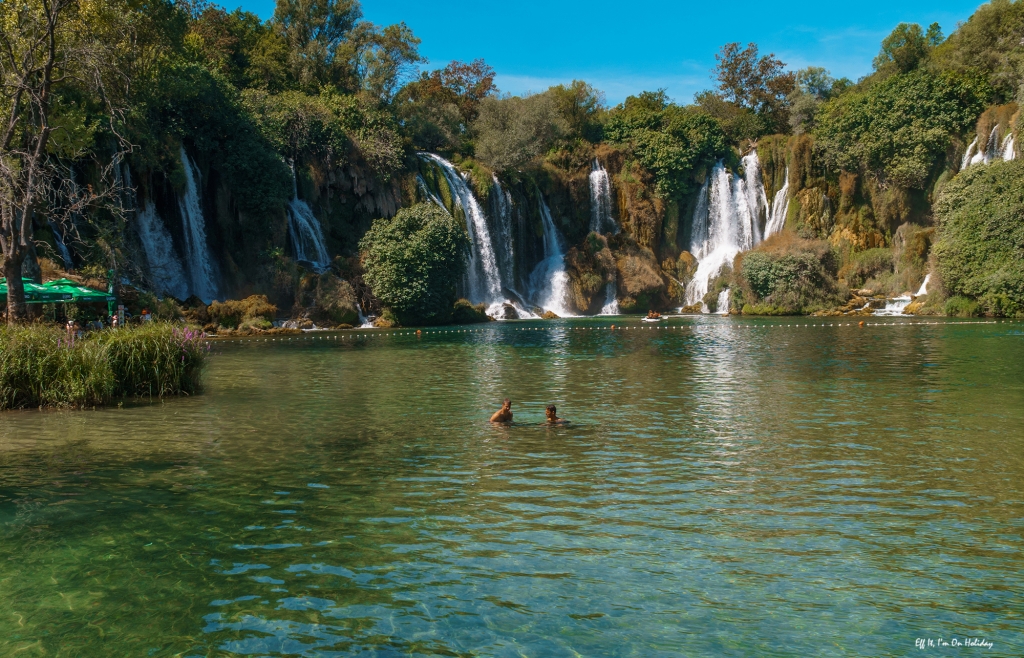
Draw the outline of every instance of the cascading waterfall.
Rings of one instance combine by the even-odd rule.
[[[720,273],[724,266],[731,264],[738,253],[750,249],[761,240],[757,228],[757,207],[751,208],[751,200],[759,197],[747,193],[745,179],[730,173],[725,169],[723,162],[719,161],[700,190],[693,218],[693,228],[690,252],[698,260],[698,269],[686,289],[686,304],[691,305],[701,302],[712,280]],[[757,166],[756,158],[749,161],[750,166]]]
[[[189,285],[180,259],[174,249],[172,238],[162,218],[158,215],[153,200],[147,200],[143,208],[136,215],[138,233],[149,264],[150,277],[155,288],[160,292],[182,300],[189,296]]]
[[[182,146],[180,150],[180,157],[186,180],[186,191],[178,200],[182,219],[185,250],[185,260],[188,266],[188,274],[191,285],[191,292],[208,304],[216,298],[217,294],[213,264],[210,257],[206,236],[205,223],[199,196],[198,179],[200,174]]]
[[[730,289],[726,288],[720,292],[717,301],[717,306],[716,313],[720,315],[729,315],[730,295]]]
[[[492,174],[493,185],[492,194],[495,201],[496,213],[496,243],[499,248],[497,252],[499,264],[499,273],[505,288],[517,293],[515,283],[515,257],[513,245],[512,222],[513,204],[510,192],[504,189],[496,175]]]
[[[784,226],[789,206],[789,169],[787,166],[783,186],[778,190],[774,196],[771,208],[766,223],[764,234],[765,239],[780,232]]]
[[[543,239],[544,259],[535,268],[531,276],[531,295],[540,307],[562,317],[574,315],[566,306],[569,279],[564,263],[564,247],[562,238],[554,224],[549,208],[541,196],[539,201],[543,227]]]
[[[611,207],[611,198],[609,178],[607,172],[601,164],[599,160],[595,158],[592,163],[592,170],[589,175],[591,214],[590,230],[593,232],[602,233],[606,231],[616,231],[617,227],[612,216]]]
[[[1001,151],[1001,156],[1004,161],[1011,161],[1015,159],[1015,142],[1013,134],[1011,133],[1004,138]]]
[[[920,287],[914,296],[921,296],[927,294],[927,288],[930,281],[930,273],[928,273],[922,283]]]
[[[321,225],[306,202],[298,197],[296,176],[294,163],[290,163],[293,179],[293,196],[289,202],[289,234],[294,248],[296,260],[310,262],[313,270],[319,273],[325,271],[331,262],[327,251]]]
[[[1012,132],[1008,132],[1000,143],[998,136],[1002,125],[998,125],[992,128],[984,148],[980,148],[977,137],[970,143],[961,161],[961,171],[971,166],[979,164],[987,165],[997,160],[1011,161],[1015,159],[1015,141]]]
[[[617,285],[614,278],[606,284],[606,301],[601,310],[599,315],[620,315],[620,310],[617,298]]]
[[[762,238],[760,227],[762,219],[768,211],[768,204],[763,182],[760,164],[756,150],[753,150],[740,160],[744,170],[743,189],[750,215],[749,223],[744,223],[743,227],[745,231],[749,230],[750,244],[758,244]]]
[[[58,251],[64,264],[65,270],[69,271],[73,271],[73,260],[70,252],[66,245],[61,228],[53,220],[49,220],[49,224],[54,237],[55,243]]]
[[[501,274],[484,212],[466,180],[458,173],[453,164],[438,155],[430,153],[420,153],[421,157],[428,159],[438,165],[448,184],[455,202],[465,215],[467,228],[471,243],[469,265],[467,275],[468,281],[467,292],[471,302],[488,304],[488,314],[497,315],[504,303],[512,303],[503,295]]]

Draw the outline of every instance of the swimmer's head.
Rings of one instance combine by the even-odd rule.
[[[556,414],[556,405],[548,405],[546,408],[546,414],[549,419],[553,419],[557,417]]]
[[[512,403],[511,404],[511,400],[509,398],[505,398],[503,404],[503,406],[510,408]]]

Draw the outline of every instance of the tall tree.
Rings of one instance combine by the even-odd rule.
[[[739,43],[729,43],[724,45],[716,56],[717,65],[715,71],[719,93],[725,100],[752,111],[761,119],[764,131],[785,132],[788,128],[788,95],[794,90],[796,83],[795,75],[785,70],[785,64],[771,53],[760,57],[757,44],[750,43],[743,49]]]
[[[93,96],[108,104],[115,92],[108,93],[103,76],[105,46],[96,38],[99,31],[91,29],[89,21],[110,19],[110,5],[96,11],[85,13],[77,0],[30,0],[20,3],[0,2],[0,108],[3,124],[0,131],[0,246],[4,259],[3,270],[7,280],[7,321],[14,324],[27,316],[22,278],[23,265],[33,245],[33,218],[37,213],[59,221],[63,215],[80,212],[85,206],[106,195],[117,196],[112,186],[103,192],[75,185],[68,162],[80,157],[91,144],[98,126],[90,119],[80,92],[92,90]],[[108,105],[107,116],[116,116]],[[80,93],[67,93],[74,87]]]

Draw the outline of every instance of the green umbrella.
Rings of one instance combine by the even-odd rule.
[[[69,279],[59,279],[45,283],[42,287],[50,291],[59,293],[67,296],[66,299],[78,303],[95,303],[110,302],[117,301],[115,297],[105,292],[100,291],[83,286]]]
[[[41,303],[69,301],[73,299],[73,295],[69,292],[48,287],[45,285],[36,284],[27,278],[22,278],[26,303]],[[6,304],[8,289],[6,283],[6,278],[0,278],[0,296]]]

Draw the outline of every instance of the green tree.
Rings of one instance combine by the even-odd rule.
[[[1024,161],[996,162],[986,167],[972,167],[958,175],[944,187],[935,205],[939,226],[939,239],[934,248],[944,285],[951,294],[978,300],[988,313],[1000,315],[1024,314],[1024,217]]]
[[[510,171],[521,167],[549,150],[556,139],[565,134],[566,125],[557,108],[554,96],[550,92],[522,97],[514,96],[502,98],[488,96],[482,100],[478,117],[472,126],[475,137],[475,154],[483,162],[496,171]]]
[[[548,91],[553,97],[556,109],[566,124],[566,138],[571,140],[580,139],[592,142],[600,141],[601,134],[600,116],[604,109],[604,94],[582,80],[574,80],[568,85],[559,85],[551,87]]]
[[[952,136],[961,134],[974,125],[990,94],[990,88],[980,78],[949,74],[936,75],[920,69],[910,73],[893,75],[865,91],[850,91],[826,103],[819,114],[814,132],[817,145],[827,165],[835,169],[871,172],[904,188],[922,189],[929,177],[943,161]]]
[[[882,41],[880,53],[873,61],[874,70],[886,73],[906,73],[914,69],[925,59],[932,44],[928,42],[935,39],[936,35],[941,35],[941,31],[936,23],[929,30],[929,36],[925,35],[919,24],[901,23]]]
[[[664,91],[646,92],[634,97],[628,97],[624,103],[612,111],[605,127],[605,135],[611,141],[627,145],[640,164],[654,174],[658,193],[664,198],[680,198],[692,189],[695,172],[702,167],[708,167],[727,153],[726,137],[717,120],[697,108],[685,108],[669,103]]]
[[[478,116],[480,103],[484,98],[498,93],[494,83],[495,72],[482,58],[468,63],[453,61],[441,69],[421,73],[420,78],[409,83],[398,92],[395,99],[396,112],[416,147],[425,150],[460,150],[467,147],[469,128]]]
[[[763,133],[784,132],[788,129],[788,96],[794,90],[796,82],[794,73],[785,71],[785,64],[772,54],[759,57],[758,45],[750,43],[742,50],[739,43],[724,44],[716,56],[717,65],[714,71],[718,84],[718,91],[722,99],[753,112],[761,119]],[[754,137],[758,135],[744,135]]]
[[[456,286],[465,273],[469,239],[463,226],[442,209],[431,203],[422,203],[401,210],[392,218],[375,220],[359,245],[364,254],[364,279],[385,308],[391,311],[400,322],[407,325],[440,324],[449,322],[456,297]]]

